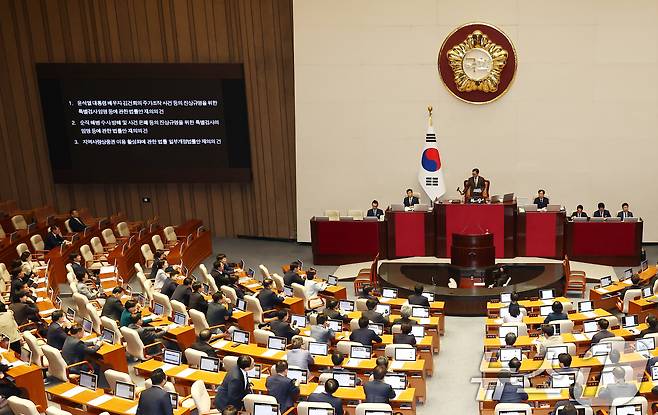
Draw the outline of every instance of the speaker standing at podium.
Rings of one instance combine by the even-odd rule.
[[[411,189],[407,189],[406,192],[407,196],[403,201],[404,207],[411,207],[414,205],[419,204],[419,198],[415,196],[413,196],[413,190]]]

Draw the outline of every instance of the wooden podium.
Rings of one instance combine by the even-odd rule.
[[[451,256],[451,264],[457,266],[469,268],[481,268],[495,265],[495,256],[494,233],[478,234],[460,234],[452,233]]]

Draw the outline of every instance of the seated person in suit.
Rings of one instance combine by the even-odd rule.
[[[263,311],[268,311],[274,309],[276,305],[278,305],[284,302],[284,298],[276,294],[272,289],[273,284],[273,280],[269,278],[265,278],[262,284],[263,288],[256,296],[260,303],[261,307]]]
[[[62,348],[61,354],[67,365],[73,365],[85,361],[89,361],[89,356],[94,354],[101,346],[101,341],[99,337],[93,345],[89,345],[82,341],[85,333],[81,326],[72,326],[69,331],[69,335],[66,339]],[[69,372],[76,374],[80,373],[80,371],[86,371],[90,368],[84,365],[79,365],[69,369]],[[98,366],[93,365],[93,372],[98,373]]]
[[[212,335],[209,329],[205,329],[200,332],[199,333],[197,341],[193,343],[190,347],[191,348],[199,351],[204,352],[210,357],[218,357],[217,353],[217,349],[216,349],[209,344]]]
[[[629,211],[629,204],[625,202],[622,205],[622,210],[617,213],[617,217],[621,218],[622,220],[626,218],[631,218],[633,217],[633,213]]]
[[[230,284],[230,274],[225,272],[224,264],[218,260],[213,263],[213,267],[210,273],[213,278],[218,289],[221,289],[221,285],[222,286]]]
[[[567,314],[563,312],[563,305],[559,301],[555,301],[552,305],[552,312],[547,315],[544,321],[544,324],[548,324],[552,321],[561,320],[568,320]]]
[[[587,218],[588,216],[586,212],[584,212],[584,206],[579,204],[576,209],[576,211],[572,212],[571,217],[582,217]]]
[[[303,340],[301,337],[297,337],[292,340],[291,344],[290,349],[286,354],[286,359],[289,365],[292,366],[297,367],[304,370],[308,370],[310,365],[314,364],[314,359],[308,350],[302,348],[303,344]]]
[[[414,346],[416,345],[416,338],[411,334],[412,328],[411,324],[406,323],[401,325],[401,333],[398,333],[393,336],[393,344],[408,344]]]
[[[375,343],[381,343],[382,339],[371,329],[368,328],[369,322],[368,318],[364,316],[361,316],[358,321],[359,328],[351,332],[350,337],[350,341],[357,342],[369,346]]]
[[[226,255],[222,253],[218,253],[216,257],[216,260],[222,263],[223,265],[224,272],[229,273],[227,274],[233,275],[236,271],[233,266],[229,264],[228,259]]]
[[[124,310],[120,318],[120,322],[119,326],[122,327],[127,326],[133,322],[133,319],[140,317],[141,319],[141,308],[136,300],[131,299],[126,301]]]
[[[371,299],[376,301],[379,302],[379,299],[374,295],[373,290],[374,292],[374,287],[370,285],[365,285],[359,294],[358,298],[361,299]]]
[[[37,323],[41,321],[38,308],[33,300],[29,296],[29,291],[25,290],[18,294],[18,302],[14,302],[9,305],[9,309],[13,312],[17,325],[21,326],[30,322]]]
[[[414,294],[411,294],[408,298],[408,303],[411,305],[415,305],[429,307],[430,305],[428,298],[422,295],[424,288],[422,284],[418,284],[414,286]]]
[[[316,325],[312,325],[310,331],[310,335],[316,342],[325,343],[330,345],[334,339],[335,334],[333,330],[328,326],[328,319],[326,315],[322,314],[317,316]]]
[[[379,220],[384,214],[383,210],[379,209],[378,206],[378,202],[377,200],[373,200],[371,204],[371,209],[368,210],[366,216],[371,217],[377,217]]]
[[[601,318],[596,322],[600,329],[597,333],[593,335],[591,340],[591,344],[597,344],[601,340],[606,338],[615,337],[615,336],[612,332],[608,330],[609,325],[609,321],[605,318]]]
[[[612,371],[614,383],[609,384],[598,392],[598,397],[608,401],[611,401],[618,398],[633,398],[638,392],[637,386],[633,383],[627,383],[625,379],[625,372],[624,368],[617,366]]]
[[[206,314],[206,318],[207,322],[210,327],[227,324],[230,322],[230,318],[232,314],[232,307],[228,298],[225,297],[221,291],[216,291],[212,297],[212,302],[208,303],[208,308]]]
[[[116,321],[119,321],[123,312],[125,308],[121,301],[121,297],[123,293],[123,287],[115,287],[112,291],[112,295],[107,298],[101,312],[101,316],[104,316]]]
[[[500,403],[522,403],[528,399],[528,394],[524,392],[522,386],[513,385],[510,381],[511,374],[510,371],[504,370],[498,374],[498,384],[494,393],[493,399],[498,401]],[[510,361],[510,366],[513,366],[512,361]]]
[[[78,293],[85,296],[89,300],[94,300],[100,296],[98,290],[93,283],[87,277],[86,279],[86,274],[80,274],[75,276],[77,281],[76,286]]]
[[[648,327],[640,332],[639,337],[643,337],[647,334],[658,333],[658,319],[656,316],[652,315],[648,315],[646,319],[646,324],[647,322]]]
[[[205,314],[208,308],[208,303],[202,291],[201,292],[202,287],[201,283],[196,282],[192,286],[192,292],[190,296],[189,303],[189,309],[193,309]]]
[[[178,285],[175,279],[179,274],[178,270],[173,270],[169,272],[169,276],[165,280],[160,291],[160,293],[166,296],[171,299]]]
[[[472,175],[467,181],[464,191],[466,195],[468,190],[470,190],[470,197],[476,199],[480,198],[484,198],[484,194],[486,185],[484,177],[479,176],[479,169],[475,167],[472,171]]]
[[[631,284],[632,285],[628,286],[627,290],[634,289],[640,289],[642,288],[641,283],[641,278],[639,274],[633,274],[631,278],[630,277]]]
[[[406,304],[401,307],[400,312],[400,318],[393,321],[392,325],[398,325],[405,324],[416,325],[419,323],[415,320],[411,319],[412,313],[412,305]]]
[[[605,210],[605,205],[603,202],[599,202],[597,206],[599,208],[593,213],[593,217],[601,217],[606,218],[611,216],[610,212],[606,209]]]
[[[93,276],[85,266],[81,255],[78,251],[78,253],[74,253],[70,255],[70,264],[75,276],[82,276],[86,278],[88,276]]]
[[[542,332],[542,335],[538,337],[536,345],[537,353],[538,356],[545,356],[548,347],[557,345],[563,343],[562,339],[559,335],[555,335],[555,329],[553,325],[543,324],[541,328]]]
[[[230,278],[230,282],[228,286],[234,290],[238,299],[244,299],[245,294],[243,290],[239,285],[239,277],[236,275],[232,275]]]
[[[175,350],[180,350],[177,342],[165,338],[166,331],[156,327],[144,327],[144,322],[140,315],[138,316],[132,317],[132,322],[127,327],[136,331],[144,345],[148,345],[159,342],[163,344],[165,348]],[[161,347],[155,345],[145,350],[145,355],[154,355],[161,351]]]
[[[327,303],[324,313],[329,319],[334,320],[340,320],[344,322],[350,321],[349,316],[342,314],[338,308],[339,302],[334,299],[330,299]]]
[[[411,207],[415,205],[420,203],[419,198],[413,195],[413,190],[409,188],[409,189],[406,190],[406,196],[403,201],[404,208],[405,207]]]
[[[338,398],[332,395],[338,390],[339,384],[335,379],[328,379],[325,383],[323,392],[314,392],[308,396],[308,402],[320,402],[329,403],[334,409],[335,415],[343,415],[343,404],[342,399]]]
[[[384,382],[384,378],[387,372],[387,369],[381,366],[377,366],[373,371],[373,380],[364,384],[365,402],[368,403],[389,403],[391,399],[395,398],[395,392],[392,387],[392,386]]]
[[[280,361],[275,364],[276,374],[272,374],[268,376],[266,382],[267,394],[271,396],[275,397],[280,406],[281,414],[292,407],[300,391],[298,381],[287,378],[288,368],[288,363],[285,361]]]
[[[287,310],[278,310],[276,314],[278,319],[272,321],[269,323],[270,329],[276,336],[286,338],[287,342],[290,343],[293,336],[300,334],[300,329],[291,327],[289,320],[289,315]]]
[[[67,336],[65,329],[65,327],[68,328],[68,324],[66,319],[62,310],[55,310],[51,316],[52,320],[47,332],[47,344],[61,351]]]
[[[367,310],[362,312],[362,316],[368,318],[371,322],[380,324],[389,325],[389,317],[383,315],[375,310],[377,305],[377,301],[370,299],[366,301],[366,306]]]
[[[75,233],[82,232],[87,228],[87,226],[79,216],[79,212],[75,209],[71,209],[73,210],[70,210],[69,225],[71,231]]]
[[[140,395],[138,405],[136,411],[136,415],[152,415],[156,414],[169,415],[173,415],[173,409],[171,403],[170,396],[168,392],[164,390],[164,386],[167,382],[167,377],[162,369],[158,368],[151,373],[150,378],[153,387],[144,390]]]
[[[292,286],[293,282],[299,284],[303,286],[305,282],[301,275],[298,273],[300,264],[296,260],[290,263],[288,271],[284,273],[283,279],[284,281],[284,285],[288,286]]]
[[[545,197],[545,191],[541,188],[538,192],[538,196],[535,198],[533,203],[536,205],[538,209],[542,209],[547,207],[549,203],[549,199]]]
[[[56,225],[52,225],[49,232],[48,232],[44,241],[44,246],[45,250],[50,250],[63,244],[66,245],[70,244],[70,241],[65,240],[62,234],[60,228]]]
[[[192,292],[192,285],[193,281],[191,277],[186,277],[183,282],[183,283],[176,287],[171,297],[171,301],[175,300],[180,302],[186,306],[189,306],[190,299]]]
[[[252,391],[248,379],[247,372],[253,369],[254,364],[253,359],[249,356],[242,355],[238,357],[237,364],[224,378],[220,386],[216,389],[215,402],[215,407],[220,410],[224,410],[227,406],[231,405],[240,409],[244,408],[243,398]]]

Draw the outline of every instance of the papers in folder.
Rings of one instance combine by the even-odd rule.
[[[88,402],[88,405],[93,406],[98,406],[112,399],[113,397],[114,396],[108,394],[104,394]]]
[[[80,386],[76,386],[61,394],[63,395],[60,395],[67,398],[71,398],[84,391],[88,389],[85,388]]]

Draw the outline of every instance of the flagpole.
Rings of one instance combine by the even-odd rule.
[[[430,105],[429,104],[427,108],[429,115],[429,126],[432,127],[432,115],[433,107]]]

